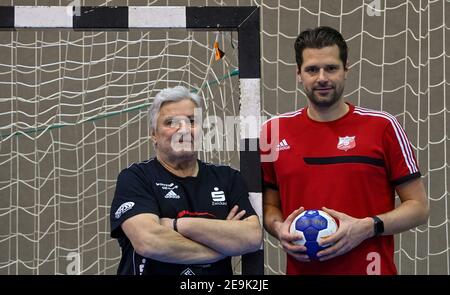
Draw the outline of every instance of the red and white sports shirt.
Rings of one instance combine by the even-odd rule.
[[[329,122],[317,122],[308,117],[306,108],[270,119],[263,126],[261,134],[261,157],[264,186],[279,190],[282,212],[285,218],[293,211],[301,206],[307,209],[319,209],[323,206],[336,210],[357,218],[362,218],[384,213],[395,209],[394,186],[421,176],[413,151],[405,133],[398,121],[390,114],[349,105],[349,112],[340,119]],[[302,263],[288,256],[287,274],[364,274],[375,272],[382,274],[397,274],[394,262],[394,245],[393,236],[383,236],[366,240],[350,252],[327,261]],[[376,259],[382,263],[377,268],[372,262]]]

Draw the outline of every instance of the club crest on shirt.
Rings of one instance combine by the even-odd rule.
[[[355,136],[346,136],[344,137],[339,137],[339,140],[337,145],[337,149],[345,151],[349,151],[347,150],[352,149],[356,146]]]
[[[224,191],[220,191],[218,187],[214,187],[214,191],[212,192],[211,193],[212,201],[212,205],[227,205],[227,204]]]

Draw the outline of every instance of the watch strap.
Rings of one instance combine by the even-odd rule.
[[[374,221],[374,235],[375,237],[379,236],[384,233],[384,224],[382,220],[377,216],[372,216],[372,218]]]

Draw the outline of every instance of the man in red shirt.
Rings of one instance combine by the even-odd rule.
[[[327,26],[301,32],[295,43],[298,80],[302,84],[308,100],[308,107],[272,118],[263,125],[261,136],[261,153],[264,187],[264,226],[268,232],[279,239],[283,248],[288,253],[287,274],[396,274],[393,234],[399,233],[426,222],[428,217],[427,197],[413,151],[404,131],[396,119],[390,114],[354,106],[343,101],[342,95],[348,71],[346,42],[338,31]],[[290,224],[305,209],[322,209],[334,217],[339,223],[338,232],[322,240],[321,244],[334,243],[331,247],[318,252],[319,261],[311,261],[304,252],[306,248],[291,242],[303,238],[301,235],[288,233]],[[395,208],[395,190],[402,203]]]

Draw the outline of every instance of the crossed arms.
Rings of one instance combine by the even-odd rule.
[[[229,256],[241,255],[250,252],[256,251],[260,246],[262,239],[262,230],[257,216],[253,215],[241,220],[245,211],[239,211],[236,205],[230,212],[226,220],[185,217],[178,220],[178,233],[172,229],[172,219],[166,218],[160,218],[154,214],[147,213],[134,216],[123,222],[122,228],[138,254],[163,262],[182,264],[199,264],[215,262]]]

